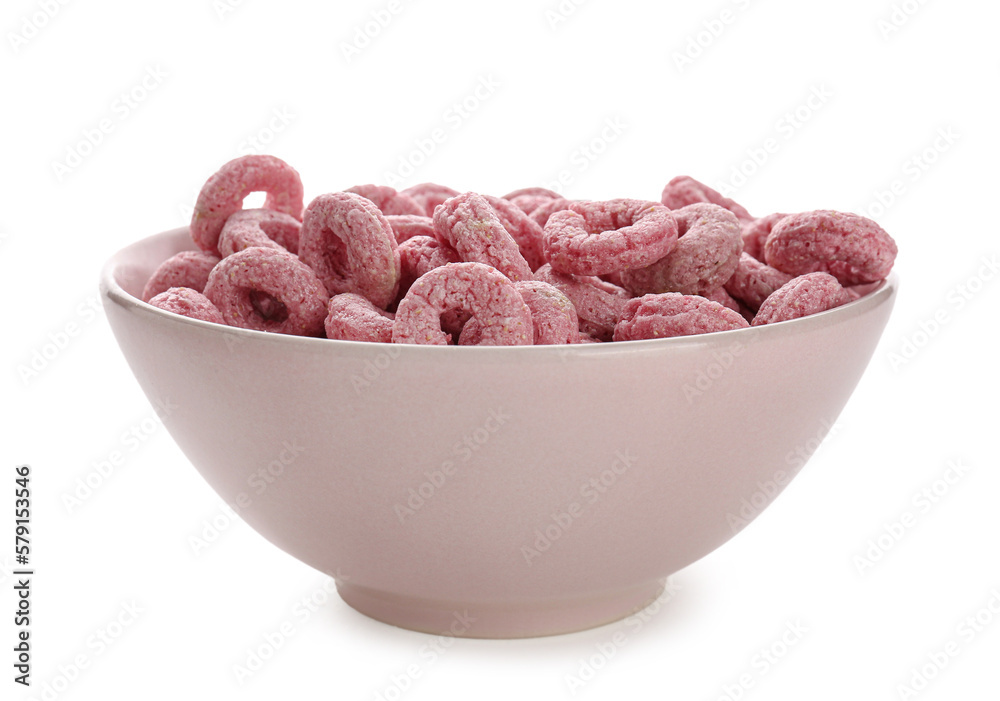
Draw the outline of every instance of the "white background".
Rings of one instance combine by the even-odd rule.
[[[352,2],[55,2],[7,0],[0,15],[0,192],[0,276],[4,294],[2,531],[12,530],[14,465],[33,467],[33,687],[13,684],[13,534],[0,536],[1,698],[141,698],[530,699],[1000,698],[995,670],[1000,648],[1000,477],[997,473],[997,154],[1000,5],[990,2],[727,0],[705,3],[411,0]],[[324,591],[328,579],[281,552],[221,508],[219,500],[174,445],[136,385],[96,304],[98,269],[114,250],[148,235],[184,224],[199,187],[223,162],[250,150],[276,154],[298,168],[310,197],[361,183],[409,185],[428,180],[494,194],[564,178],[561,191],[576,198],[656,197],[672,176],[684,173],[724,187],[755,214],[825,208],[868,212],[898,240],[901,290],[896,309],[869,369],[829,438],[784,494],[746,531],[670,580],[677,592],[642,623],[619,623],[572,635],[519,641],[460,640],[434,653],[430,637],[370,621]],[[240,680],[233,669],[283,626],[292,633],[260,670]],[[116,450],[124,460],[89,496],[76,490]],[[221,532],[198,554],[191,541],[214,520]],[[913,696],[900,691],[921,669],[934,679]],[[302,598],[321,603],[306,617]]]

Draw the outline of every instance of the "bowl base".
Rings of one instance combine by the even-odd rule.
[[[658,580],[596,596],[566,599],[508,602],[466,602],[423,599],[392,594],[344,582],[338,582],[338,592],[345,603],[370,618],[399,627],[424,633],[454,637],[499,639],[536,637],[576,632],[618,621],[652,604],[664,590],[665,581]]]

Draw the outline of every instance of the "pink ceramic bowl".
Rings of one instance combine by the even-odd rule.
[[[667,576],[704,556],[731,538],[781,490],[837,418],[873,354],[896,295],[894,277],[858,301],[811,317],[769,326],[690,337],[621,343],[528,347],[435,347],[375,344],[284,336],[224,327],[168,314],[137,299],[147,278],[165,258],[193,247],[185,228],[149,237],[116,253],[103,271],[102,288],[107,315],[126,359],[151,403],[175,407],[163,420],[176,442],[212,487],[258,532],[291,555],[336,578],[345,602],[375,619],[421,631],[477,637],[524,637],[576,631],[623,618],[657,598]]]

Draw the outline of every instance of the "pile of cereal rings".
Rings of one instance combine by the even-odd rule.
[[[147,282],[142,297],[155,307],[196,319],[252,330],[352,341],[444,345],[540,345],[639,340],[715,332],[782,322],[831,309],[863,296],[890,273],[898,249],[892,238],[875,222],[859,215],[828,210],[754,217],[736,202],[688,176],[675,177],[663,190],[660,203],[633,198],[602,201],[568,200],[545,188],[525,188],[497,198],[426,182],[401,191],[386,186],[364,185],[316,197],[305,207],[300,175],[284,161],[269,155],[249,155],[230,161],[209,178],[198,196],[189,231],[199,251],[184,251],[162,263]],[[267,193],[263,209],[243,209],[244,197],[253,192]]]

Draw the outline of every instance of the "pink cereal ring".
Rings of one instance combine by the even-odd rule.
[[[542,187],[527,187],[515,190],[504,195],[502,199],[513,201],[518,198],[527,196],[532,197],[536,197],[550,199],[557,199],[562,196],[550,189]]]
[[[746,222],[755,219],[744,207],[705,184],[700,182],[689,176],[677,176],[666,185],[661,195],[661,202],[671,209],[678,209],[695,203],[704,202],[715,204],[729,210],[739,219]]]
[[[224,257],[244,249],[257,246],[274,248],[279,247],[293,254],[298,252],[298,241],[301,224],[296,218],[278,211],[266,209],[250,209],[239,211],[231,215],[224,226],[218,242],[219,253]]]
[[[434,183],[422,183],[402,190],[401,194],[409,196],[413,200],[422,207],[426,216],[433,216],[434,209],[446,200],[460,194],[458,191],[450,187]]]
[[[204,293],[218,308],[227,324],[250,329],[295,335],[312,336],[321,335],[327,310],[328,295],[322,282],[316,274],[293,254],[275,248],[253,247],[233,254],[225,258],[213,269]]]
[[[523,257],[533,271],[545,263],[542,248],[543,231],[541,226],[531,219],[518,207],[506,199],[485,195],[484,197],[494,209],[505,228],[514,239]]]
[[[430,236],[416,236],[401,243],[398,248],[400,260],[400,280],[398,296],[403,297],[416,280],[432,270],[450,263],[461,262],[458,254],[449,246]]]
[[[458,336],[458,345],[463,346],[469,346],[482,345],[482,340],[483,328],[477,318],[472,317],[460,328],[458,333],[451,336],[453,337]],[[577,337],[577,341],[571,341],[561,340],[557,341],[543,342],[536,340],[534,345],[544,345],[577,343],[581,332],[574,328]],[[534,330],[534,338],[539,339],[538,325],[536,324]],[[442,321],[443,328],[445,328],[444,321]],[[521,281],[524,282],[534,282],[532,281]],[[534,319],[534,311],[532,315]]]
[[[244,198],[250,193],[262,191],[267,193],[264,208],[279,211],[301,220],[303,201],[303,188],[299,174],[290,165],[273,156],[255,154],[237,158],[226,163],[206,181],[200,192],[195,205],[190,227],[191,236],[200,249],[213,255],[218,254],[218,239],[225,223],[230,216],[241,209]]]
[[[532,278],[532,271],[521,252],[516,241],[507,230],[496,211],[482,195],[467,192],[446,201],[435,210],[434,217],[435,231],[438,239],[454,248],[459,254],[463,261],[484,263],[492,266],[513,281]]]
[[[191,318],[221,324],[225,324],[223,317],[217,307],[202,293],[186,287],[172,287],[155,295],[148,301],[154,307]]]
[[[576,343],[580,340],[579,321],[574,305],[567,296],[557,288],[547,283],[535,280],[528,280],[514,283],[531,312],[534,330],[533,345],[547,345]]]
[[[741,221],[742,228],[743,250],[758,261],[764,261],[764,244],[774,225],[788,215],[783,213],[775,213],[750,221]]]
[[[674,246],[678,237],[678,222],[668,208],[656,203],[633,199],[617,199],[603,202],[572,202],[568,209],[553,213],[544,227],[543,250],[546,259],[557,272],[576,275],[600,275],[648,266],[666,256]]]
[[[482,345],[483,335],[483,327],[476,318],[472,317],[466,321],[459,330],[457,337],[458,338],[457,345],[464,346],[475,346]],[[455,338],[457,334],[451,334],[451,338]],[[442,320],[442,329],[445,326]]]
[[[368,184],[348,188],[346,192],[358,194],[372,201],[384,215],[426,215],[424,207],[416,202],[409,196],[398,192],[392,187]]]
[[[796,277],[771,294],[763,303],[752,321],[753,327],[799,318],[834,308],[853,300],[851,294],[830,274],[823,272],[813,272]]]
[[[740,312],[740,306],[739,301],[730,295],[723,286],[713,291],[701,295],[705,298],[718,303],[736,312]]]
[[[475,262],[449,263],[430,271],[415,282],[398,306],[392,336],[393,343],[448,345],[451,337],[441,329],[441,315],[455,309],[467,309],[479,323],[479,345],[531,345],[533,340],[533,325],[530,310],[512,281],[497,270],[487,265]]]
[[[401,270],[400,283],[397,299],[402,299],[416,280],[432,270],[447,264],[462,261],[457,253],[448,245],[428,236],[416,236],[400,244],[399,249]],[[442,314],[441,327],[456,339],[469,319],[469,312],[464,309],[457,309]]]
[[[542,206],[553,201],[554,199],[546,196],[524,195],[520,195],[509,200],[509,201],[520,209],[527,215],[531,215]]]
[[[194,251],[183,251],[166,260],[159,266],[146,283],[142,295],[142,299],[148,302],[155,296],[171,288],[189,288],[202,293],[212,268],[221,260],[216,256]]]
[[[744,251],[741,255],[737,269],[724,286],[725,291],[752,309],[757,310],[768,296],[791,280],[793,276],[775,269],[761,262]]]
[[[562,198],[558,198],[549,200],[539,205],[530,212],[529,217],[543,228],[545,226],[550,216],[556,212],[564,210],[568,208],[572,201]]]
[[[579,327],[581,331],[602,341],[611,339],[615,325],[629,296],[626,291],[597,277],[587,276],[572,276],[553,271],[551,265],[545,264],[535,274],[535,279],[549,284],[560,290],[573,303],[580,322]]]
[[[300,256],[303,262],[313,269],[325,285],[330,295],[351,292],[359,293],[380,308],[384,308],[394,300],[398,286],[400,269],[396,240],[389,223],[373,202],[356,193],[340,192],[317,196],[306,208],[300,235]]]
[[[417,215],[386,215],[385,218],[389,223],[395,237],[396,241],[400,244],[412,237],[419,236],[434,236],[434,227],[432,218],[427,216]]]
[[[646,267],[623,271],[622,276],[625,287],[635,296],[651,293],[678,292],[689,295],[700,295],[719,288],[731,277],[738,264],[742,248],[739,222],[734,214],[720,206],[708,203],[697,203],[672,211],[678,222],[679,237],[674,247],[666,256]]]
[[[622,316],[615,328],[613,341],[621,341],[682,336],[746,328],[750,325],[740,314],[718,303],[700,296],[675,293],[647,295],[629,300],[623,310]]]
[[[327,315],[324,323],[327,339],[390,343],[392,339],[393,315],[376,307],[364,297],[353,293],[343,293],[332,297],[329,302]]]
[[[896,242],[876,222],[863,216],[829,210],[819,210],[789,215],[775,224],[764,245],[764,256],[767,264],[788,274],[797,275],[814,272],[829,272],[843,285],[852,285],[877,281],[886,277],[891,270],[897,253]]]

